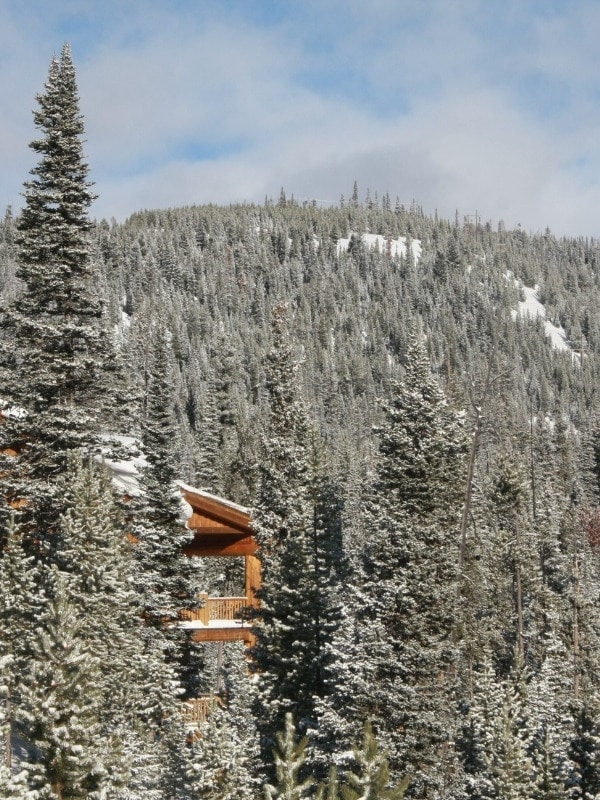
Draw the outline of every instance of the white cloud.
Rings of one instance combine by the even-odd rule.
[[[535,15],[513,0],[496,9],[480,0],[418,2],[311,0],[284,11],[274,22],[253,21],[253,7],[229,3],[180,3],[176,11],[159,2],[95,4],[63,1],[48,7],[48,24],[6,12],[0,47],[12,75],[0,87],[0,201],[18,203],[18,192],[35,157],[25,147],[34,134],[30,119],[36,91],[42,86],[49,58],[63,41],[54,41],[57,31],[71,32],[89,141],[86,149],[100,196],[93,213],[121,218],[139,208],[169,206],[193,202],[262,201],[266,193],[276,198],[281,186],[298,197],[336,201],[358,181],[361,191],[386,192],[452,218],[455,209],[530,229],[550,227],[558,233],[600,234],[595,210],[600,202],[600,156],[597,145],[599,72],[595,33],[600,23],[600,10],[592,0]],[[565,101],[554,108],[550,98],[527,94],[531,86],[556,87]]]

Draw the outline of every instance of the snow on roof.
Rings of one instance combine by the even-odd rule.
[[[177,486],[181,489],[216,502],[247,515],[251,513],[250,509],[214,494],[210,493],[209,491],[188,485],[181,481],[176,481]]]
[[[113,485],[121,494],[136,498],[143,493],[139,483],[142,471],[148,466],[148,462],[141,450],[140,442],[135,437],[120,435],[107,435],[103,437],[106,444],[101,455],[97,456],[97,461],[104,464],[111,471]],[[197,488],[180,481],[174,481],[174,492],[180,501],[181,507],[181,520],[184,525],[193,513],[192,507],[183,497],[182,492],[189,492],[211,500],[247,515],[250,515],[250,510],[245,507],[211,493],[204,489]],[[110,453],[115,445],[124,452],[124,458],[111,458]]]
[[[396,239],[387,238],[379,234],[364,233],[360,235],[363,242],[369,249],[374,249],[378,248],[381,253],[385,253],[389,250],[391,256],[394,257],[400,256],[405,257],[407,253],[407,237],[400,237]],[[337,252],[338,256],[342,252],[347,252],[353,232],[351,232],[349,238],[339,238],[337,244]],[[417,260],[421,257],[422,251],[421,241],[415,238],[411,243],[411,248],[414,259]]]

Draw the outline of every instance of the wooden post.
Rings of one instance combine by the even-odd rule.
[[[202,592],[199,596],[201,604],[202,604],[199,610],[199,621],[208,626],[209,620],[208,595],[208,593]]]
[[[256,608],[260,605],[258,599],[254,593],[261,587],[261,567],[260,560],[254,555],[245,555],[245,593],[248,605]]]

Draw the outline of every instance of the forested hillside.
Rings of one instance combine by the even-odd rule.
[[[0,572],[3,687],[7,759],[0,778],[6,797],[241,798],[315,798],[318,782],[327,783],[328,798],[371,798],[592,798],[600,793],[600,316],[600,244],[594,240],[568,239],[457,219],[444,221],[357,188],[334,209],[281,197],[265,204],[141,211],[124,222],[84,222],[91,195],[82,190],[76,236],[55,260],[40,232],[53,227],[38,215],[40,185],[32,182],[25,211],[0,223],[0,287],[3,306],[2,485],[5,543]],[[192,645],[175,623],[199,591],[233,595],[240,577],[227,561],[193,566],[180,553],[185,539],[172,489],[176,478],[251,508],[263,564],[262,607],[249,660],[236,645]],[[127,506],[111,489],[98,456],[115,434],[137,440],[147,459],[140,496]],[[218,688],[223,699],[194,740],[187,738],[177,712],[179,700]],[[48,80],[73,99],[69,53]]]
[[[597,243],[583,240],[557,240],[549,233],[538,235],[432,220],[417,209],[391,208],[387,197],[383,206],[350,204],[330,210],[283,201],[262,206],[206,207],[138,213],[123,225],[100,223],[96,231],[96,254],[110,298],[110,313],[137,384],[143,383],[148,322],[160,315],[170,330],[177,419],[180,428],[183,475],[245,502],[253,499],[251,475],[243,475],[236,486],[232,469],[238,447],[254,452],[265,401],[263,357],[270,343],[273,309],[285,303],[302,393],[315,424],[337,461],[348,448],[364,454],[372,450],[371,427],[379,419],[375,398],[389,394],[392,382],[402,376],[410,329],[421,330],[433,370],[452,405],[468,412],[489,370],[496,379],[486,415],[494,418],[495,437],[510,450],[513,436],[522,441],[521,426],[528,431],[531,412],[572,422],[581,432],[593,418],[599,334],[597,319]],[[563,327],[571,351],[553,349],[542,321],[517,313],[524,296],[519,286],[537,287],[549,321]],[[366,232],[380,235],[388,242],[403,237],[421,244],[422,254],[390,257],[387,246],[370,248],[360,238]],[[218,465],[214,464],[212,442],[201,448],[193,439],[214,437],[225,442]],[[502,420],[491,412],[497,401],[503,410]],[[342,237],[351,237],[347,250],[339,244]],[[239,459],[249,467],[252,457]]]

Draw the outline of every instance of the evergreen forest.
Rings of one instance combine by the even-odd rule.
[[[24,208],[0,221],[0,743],[0,796],[9,800],[381,800],[591,800],[600,795],[600,240],[532,233],[470,218],[441,219],[352,183],[335,208],[296,200],[285,191],[261,204],[141,210],[123,222],[92,219],[94,189],[84,151],[84,128],[70,48],[53,59],[34,114],[33,168],[24,185]],[[227,598],[244,590],[241,560],[187,558],[182,551],[188,540],[177,480],[250,509],[262,567],[260,607],[252,616],[255,644],[193,642],[179,623],[182,610],[198,607],[200,592]],[[138,490],[125,498],[105,462],[138,464]],[[187,700],[212,696],[211,711],[192,730],[181,711]]]

